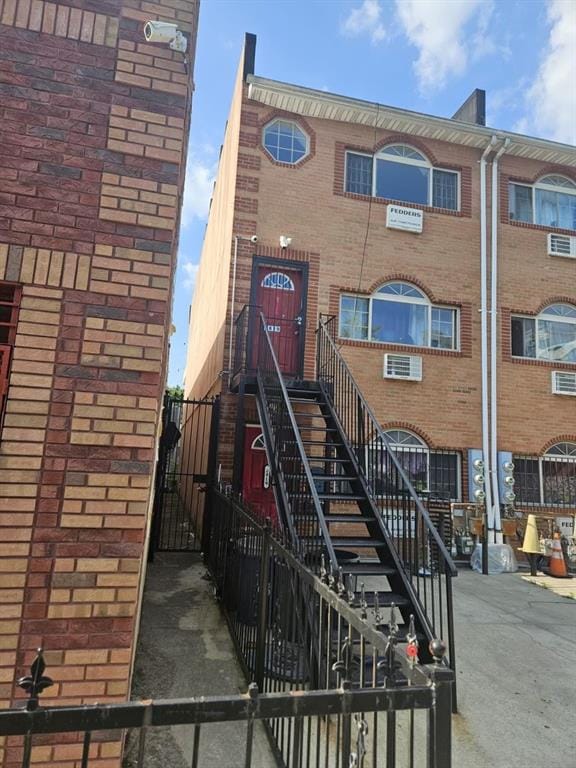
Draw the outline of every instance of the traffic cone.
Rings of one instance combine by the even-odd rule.
[[[561,578],[566,578],[568,575],[566,566],[563,555],[561,544],[560,534],[556,532],[553,539],[552,553],[550,557],[549,570],[549,574],[554,577]]]
[[[537,576],[537,563],[538,559],[541,555],[541,551],[535,515],[529,514],[528,516],[523,543],[519,550],[524,552],[527,556],[530,564],[531,576]]]

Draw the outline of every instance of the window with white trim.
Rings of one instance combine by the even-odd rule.
[[[293,165],[301,161],[309,152],[310,141],[308,136],[295,122],[279,119],[274,119],[263,128],[263,145],[272,158],[278,162]]]
[[[570,363],[576,363],[576,306],[569,304],[559,303],[548,306],[536,317],[511,316],[511,331],[512,355],[516,357],[538,359]]]
[[[461,498],[460,467],[460,454],[456,452],[431,450],[419,436],[407,430],[393,429],[384,433],[398,461],[417,493],[428,494],[430,498],[457,501]],[[396,486],[395,471],[381,439],[377,438],[367,448],[368,478],[381,478],[380,487],[375,489],[378,495],[385,496],[393,493]],[[395,487],[387,487],[386,478],[390,478]]]
[[[435,168],[421,152],[407,145],[393,144],[385,147],[374,155],[350,151],[346,152],[345,192],[366,195],[409,203],[415,203],[450,210],[459,210],[459,172],[447,169]]]
[[[569,179],[560,175],[549,175],[542,178],[533,185],[529,185],[513,182],[509,183],[509,214],[510,220],[536,224],[548,227],[576,230],[576,183]]]
[[[453,350],[458,349],[458,311],[454,308],[431,305],[429,298],[418,288],[406,282],[391,282],[380,287],[369,297],[342,294],[340,298],[339,335],[342,338]]]
[[[277,290],[294,291],[295,289],[294,283],[290,277],[284,273],[278,272],[272,272],[266,274],[262,280],[261,285],[263,287]]]
[[[550,447],[542,457],[513,456],[514,468],[516,500],[519,504],[562,507],[576,507],[576,443],[570,442],[560,442]]]

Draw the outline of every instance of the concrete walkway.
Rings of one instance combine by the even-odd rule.
[[[471,571],[461,571],[454,581],[458,672],[459,715],[454,718],[454,768],[573,768],[576,764],[576,601],[556,595],[524,581],[519,574],[505,574],[497,576],[482,576]]]
[[[237,660],[227,627],[214,597],[211,583],[203,578],[205,571],[198,554],[159,554],[148,568],[132,693],[132,698],[179,698],[195,696],[236,694],[246,691],[247,685]],[[246,725],[242,723],[204,725],[201,730],[199,767],[204,768],[237,768],[244,764]],[[145,768],[190,768],[192,754],[193,726],[179,726],[167,729],[151,728],[147,734]],[[254,768],[271,768],[275,765],[263,727],[256,723],[253,762]],[[136,765],[135,744],[130,741],[124,766],[130,768]]]

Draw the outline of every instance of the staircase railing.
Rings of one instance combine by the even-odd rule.
[[[317,334],[317,376],[321,387],[339,421],[366,485],[367,491],[385,529],[413,593],[419,604],[421,617],[430,637],[447,637],[449,652],[448,659],[453,669],[455,661],[451,578],[457,575],[457,570],[440,533],[436,528],[408,476],[410,470],[395,453],[373,412],[363,395],[334,341],[335,318],[321,318]]]
[[[265,316],[260,313],[260,332],[258,340],[258,363],[257,378],[259,397],[258,406],[267,452],[281,504],[281,516],[296,549],[310,568],[315,571],[320,571],[323,555],[333,570],[337,569],[337,562],[312,474],[283,377],[270,336]]]

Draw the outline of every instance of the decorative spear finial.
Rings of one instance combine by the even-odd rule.
[[[30,667],[30,675],[24,676],[18,679],[17,684],[20,687],[28,694],[29,699],[25,708],[29,711],[33,711],[37,709],[39,705],[39,696],[45,689],[53,685],[53,680],[49,677],[43,674],[46,667],[43,656],[43,649],[38,647],[36,656]]]

